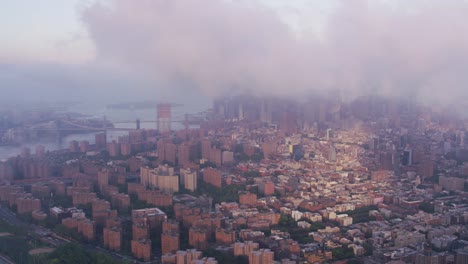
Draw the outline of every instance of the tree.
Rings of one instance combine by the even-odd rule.
[[[341,260],[350,258],[354,256],[353,250],[352,248],[344,247],[340,247],[338,248],[332,249],[332,251],[333,259],[337,260]]]
[[[362,245],[365,250],[365,255],[368,256],[374,255],[373,254],[373,246],[371,244],[367,243],[363,243]]]
[[[124,262],[116,260],[109,256],[99,253],[93,253],[88,251],[83,247],[75,243],[68,243],[59,247],[53,252],[48,256],[48,263],[57,264],[80,264],[85,263],[108,264],[119,264]]]
[[[249,262],[248,258],[245,256],[234,256],[231,254],[226,253],[219,251],[216,250],[212,248],[206,249],[208,250],[203,251],[203,255],[206,256],[215,258],[218,262],[218,263],[229,264],[248,264]]]
[[[434,213],[434,205],[430,203],[426,202],[424,202],[420,204],[419,209],[427,213]]]
[[[251,157],[251,160],[257,163],[264,159],[264,155],[263,152],[258,152],[254,153]]]
[[[244,175],[245,177],[250,178],[260,177],[261,176],[260,172],[252,170],[252,171],[245,172]]]
[[[279,226],[284,227],[293,228],[291,227],[296,227],[296,224],[295,220],[289,215],[283,214],[280,216],[279,225]]]
[[[51,262],[49,263],[60,264],[75,264],[88,263],[92,263],[92,259],[89,253],[84,250],[84,248],[74,243],[68,243],[58,248],[52,253],[51,253],[49,258]]]

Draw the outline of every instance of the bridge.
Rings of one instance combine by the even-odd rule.
[[[134,120],[130,120],[111,122],[112,126],[108,126],[105,118],[104,118],[103,126],[100,127],[81,124],[65,119],[56,120],[54,126],[34,126],[20,129],[24,131],[45,132],[49,131],[52,132],[93,132],[120,131],[130,131],[139,130],[142,123],[153,123],[157,124],[158,120],[142,120],[138,119]],[[178,123],[184,125],[185,129],[187,129],[191,126],[201,125],[202,123],[207,121],[206,112],[202,112],[197,114],[185,114],[183,119],[173,120],[169,121],[172,123]],[[135,128],[121,127],[114,127],[119,124],[135,124]],[[6,132],[6,130],[0,129],[0,132]]]

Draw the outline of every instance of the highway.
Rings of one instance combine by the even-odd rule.
[[[12,226],[17,226],[26,229],[30,229],[29,225],[26,224],[16,217],[16,216],[17,215],[7,208],[3,207],[0,203],[0,219]]]
[[[7,258],[7,257],[0,255],[0,264],[16,264]]]
[[[61,245],[70,241],[55,234],[48,229],[37,225],[32,225],[25,223],[17,217],[15,213],[8,209],[0,205],[0,219],[12,226],[18,227],[30,233],[34,233],[39,236],[39,239],[43,242],[48,244],[51,246],[56,247]]]

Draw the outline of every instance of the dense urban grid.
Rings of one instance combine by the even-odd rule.
[[[105,132],[97,132],[94,142],[73,141],[66,150],[49,151],[38,145],[33,154],[27,147],[17,156],[0,163],[0,218],[4,236],[23,236],[40,244],[35,249],[55,251],[35,258],[17,256],[7,250],[8,242],[0,240],[0,251],[20,263],[48,263],[61,254],[87,261],[92,258],[103,263],[149,262],[170,264],[235,263],[265,264],[280,263],[468,263],[468,146],[467,121],[445,110],[422,106],[410,101],[368,96],[345,103],[336,98],[319,98],[300,103],[283,99],[240,96],[215,100],[213,107],[199,127],[188,126],[178,131],[171,130],[171,104],[158,105],[158,129],[134,129],[115,140],[109,141]]]

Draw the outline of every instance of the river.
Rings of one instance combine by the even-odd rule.
[[[74,112],[90,116],[96,118],[105,118],[111,122],[133,121],[132,123],[116,124],[115,127],[120,128],[136,128],[136,119],[156,121],[156,109],[107,109],[105,105],[89,104],[81,104],[70,107],[67,111]],[[70,142],[74,140],[79,141],[86,140],[93,144],[95,140],[94,135],[97,133],[90,133],[88,134],[75,134],[64,137],[61,142],[57,142],[55,139],[45,138],[38,141],[25,143],[19,146],[4,146],[0,147],[0,161],[5,160],[13,156],[19,155],[24,147],[29,147],[34,154],[35,146],[42,145],[49,151],[68,148]],[[205,110],[210,107],[208,102],[193,102],[191,103],[185,103],[180,106],[172,108],[172,120],[183,120],[185,113],[197,113]],[[128,133],[123,131],[108,131],[108,141],[117,140],[118,137]],[[141,123],[141,128],[152,129],[157,129],[157,123]],[[172,129],[177,130],[183,128],[182,124],[172,123]]]

